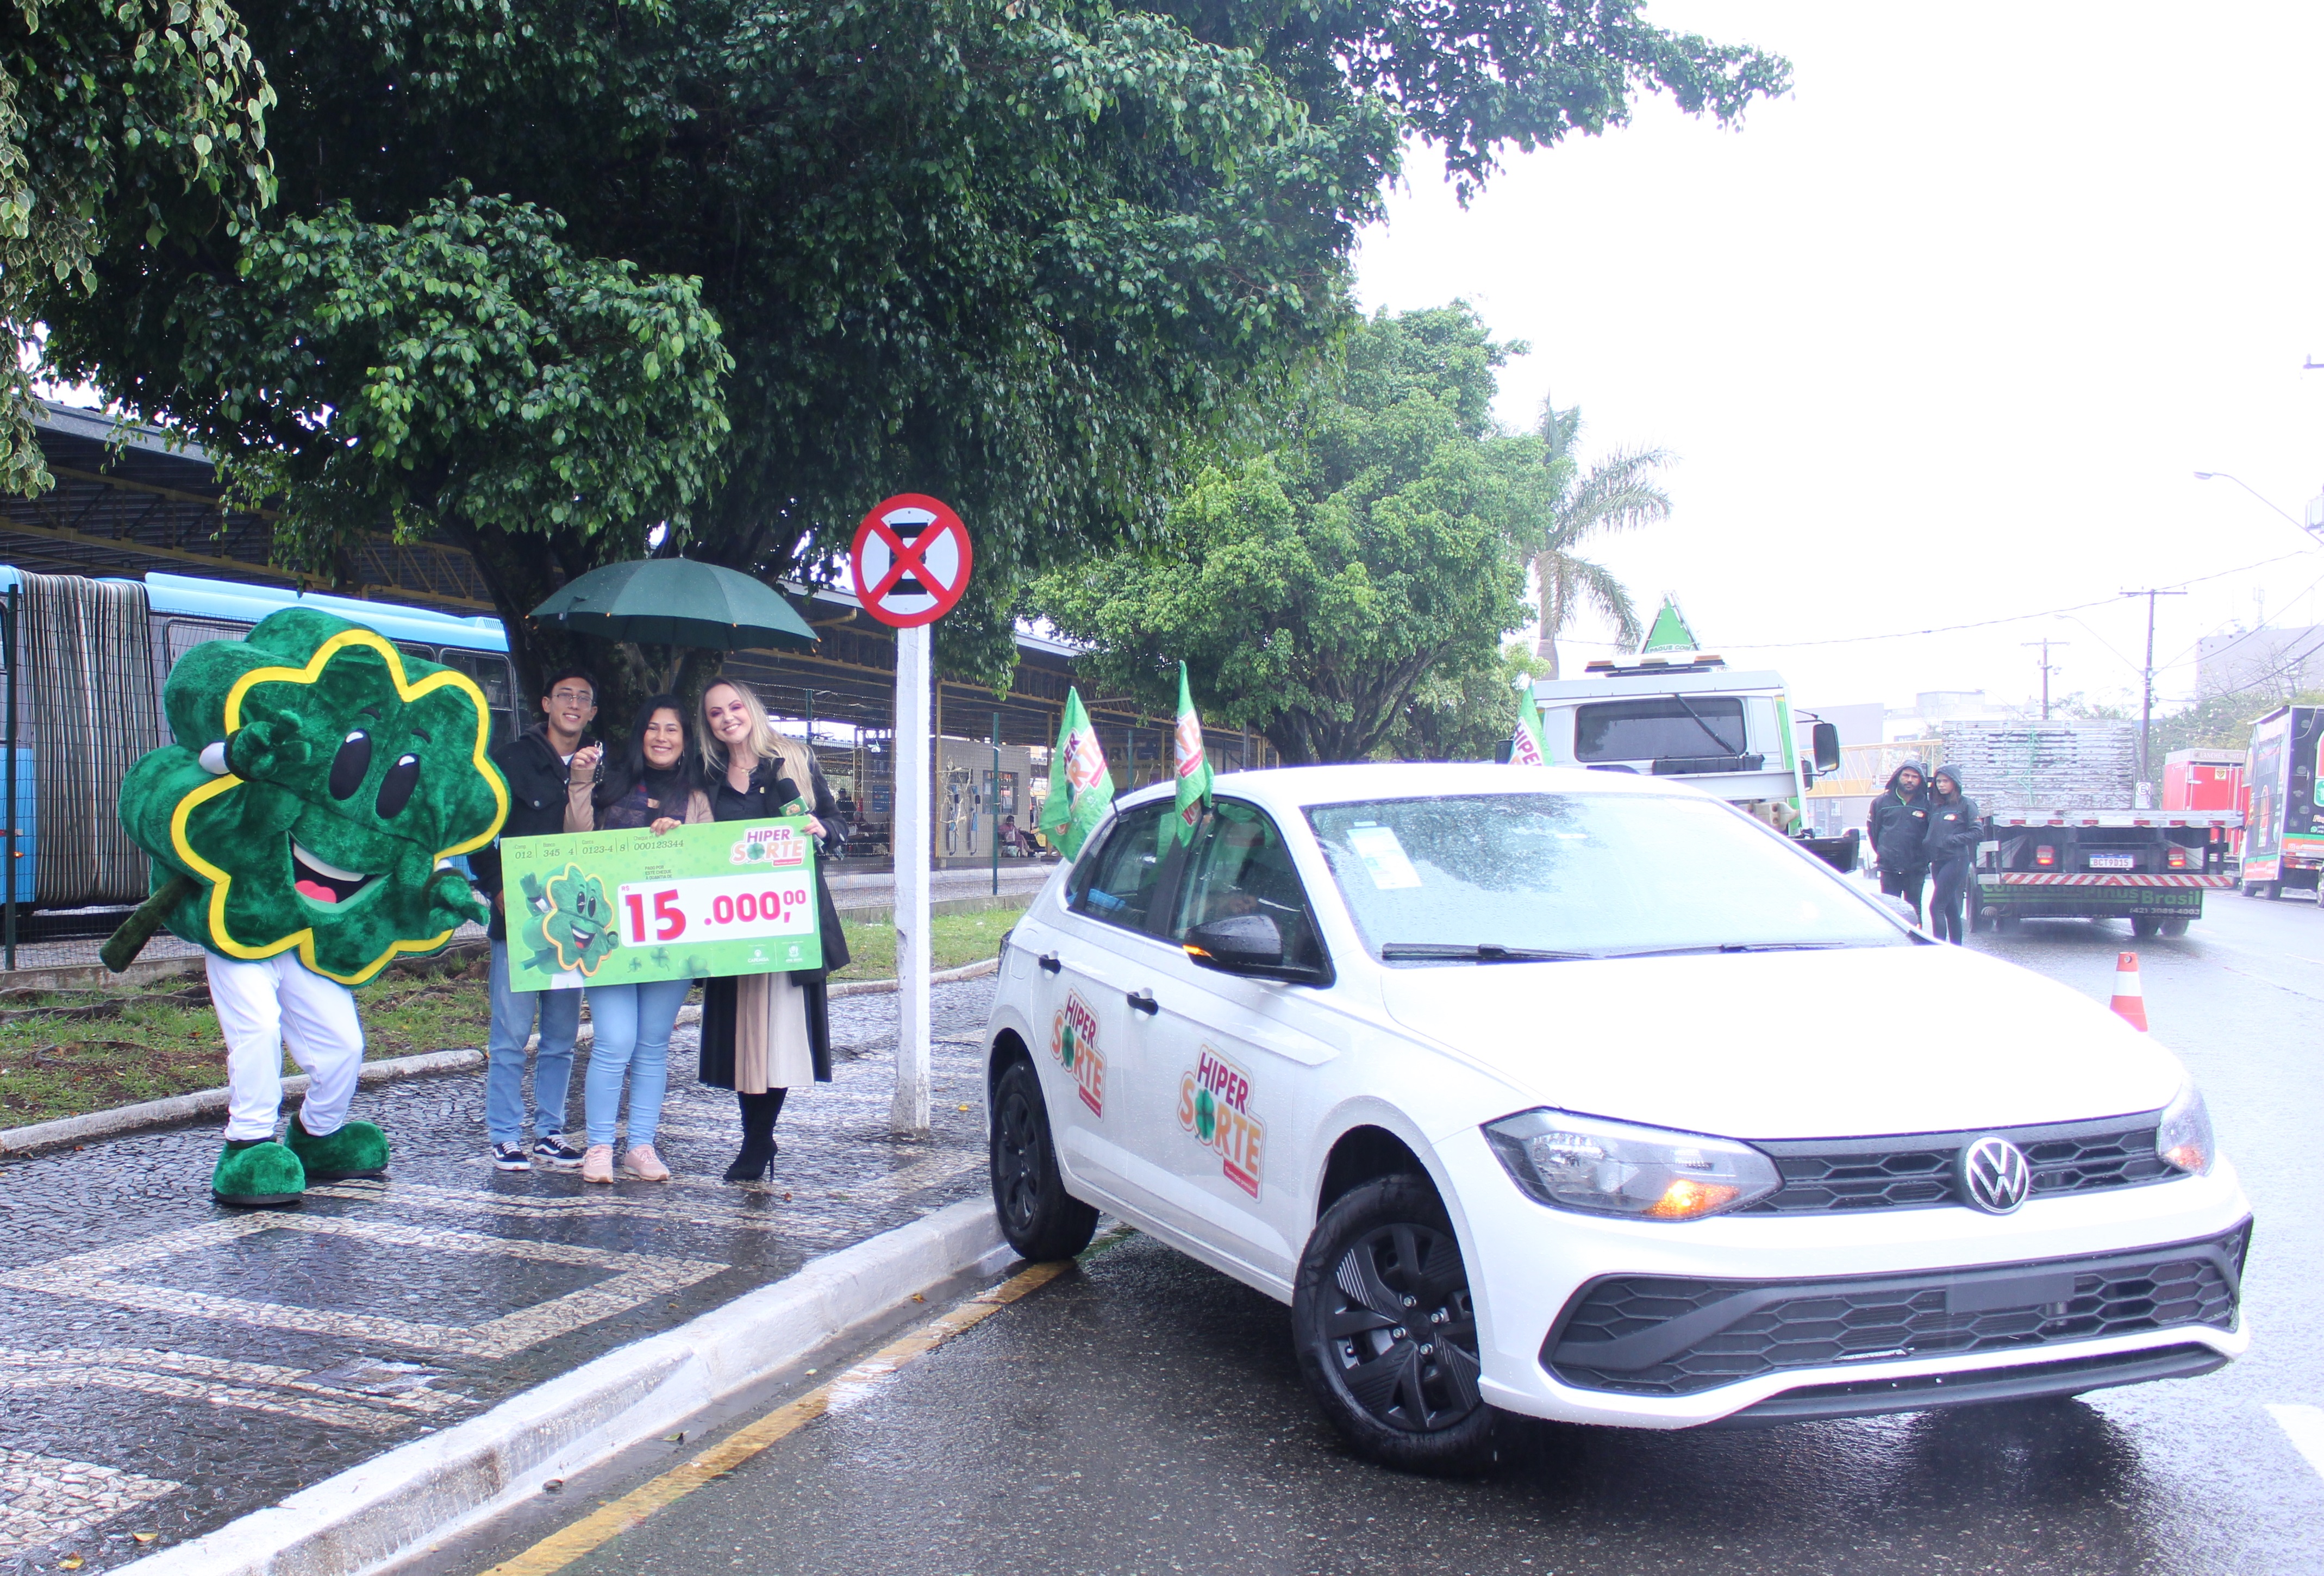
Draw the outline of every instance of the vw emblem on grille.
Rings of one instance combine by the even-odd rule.
[[[1964,1192],[1974,1206],[1989,1213],[2005,1214],[2018,1209],[2031,1190],[2031,1171],[2023,1151],[2007,1138],[1989,1134],[1972,1142],[1960,1153],[1960,1172]]]

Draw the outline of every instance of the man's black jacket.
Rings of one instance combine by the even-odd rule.
[[[563,833],[569,770],[549,740],[545,724],[537,724],[524,733],[494,748],[491,757],[506,780],[511,793],[510,811],[500,835],[506,838]],[[503,884],[498,842],[468,856],[476,888],[488,897],[500,891]],[[504,913],[495,910],[487,931],[491,940],[506,940]]]

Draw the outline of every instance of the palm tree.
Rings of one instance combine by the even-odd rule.
[[[1559,677],[1555,640],[1584,605],[1594,609],[1616,625],[1619,641],[1630,647],[1641,638],[1641,622],[1627,588],[1603,566],[1578,556],[1577,549],[1595,534],[1632,529],[1667,519],[1673,504],[1651,474],[1671,460],[1667,451],[1657,448],[1619,450],[1582,469],[1572,454],[1582,426],[1579,406],[1561,411],[1546,401],[1536,431],[1545,442],[1544,462],[1558,475],[1546,529],[1532,559],[1539,602],[1539,625],[1535,643],[1536,655],[1548,664],[1547,677]]]

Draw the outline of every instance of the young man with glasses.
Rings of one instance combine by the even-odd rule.
[[[562,1133],[583,993],[578,989],[519,992],[510,988],[506,911],[497,843],[470,858],[476,886],[491,901],[490,1028],[486,1116],[493,1165],[503,1171],[527,1171],[536,1162],[559,1170],[579,1167],[585,1152]],[[512,793],[503,838],[562,834],[569,783],[577,773],[593,781],[602,749],[584,740],[596,712],[595,679],[586,670],[567,668],[551,674],[539,698],[543,721],[492,751]],[[540,1032],[533,1072],[533,1116],[528,1125],[523,1089],[526,1046],[537,1019]]]

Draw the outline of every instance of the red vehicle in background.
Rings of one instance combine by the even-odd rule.
[[[2235,810],[2248,816],[2246,757],[2242,751],[2216,749],[2189,749],[2172,752],[2166,757],[2163,788],[2163,808],[2169,810]],[[2240,827],[2226,832],[2231,860],[2241,861],[2244,832]]]

